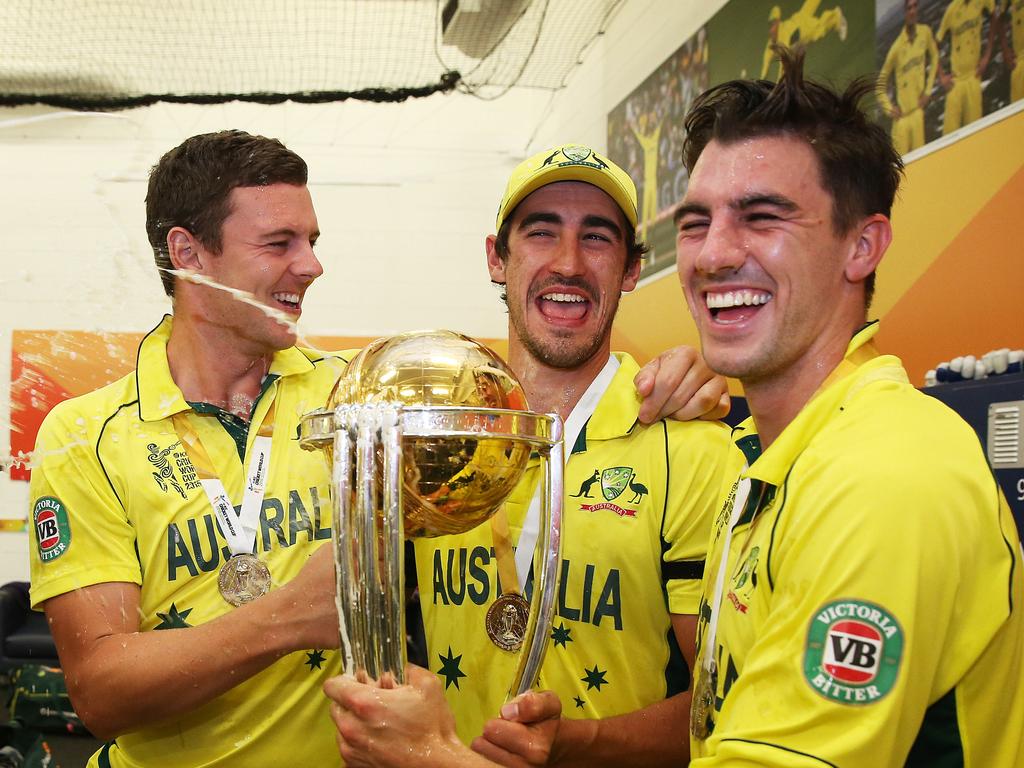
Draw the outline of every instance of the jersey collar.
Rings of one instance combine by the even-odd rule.
[[[842,407],[848,398],[867,383],[880,379],[907,382],[906,375],[898,358],[891,355],[880,355],[867,349],[856,355],[876,333],[879,327],[878,322],[874,321],[861,328],[854,336],[846,349],[845,360],[852,362],[854,367],[844,375],[838,377],[816,393],[772,444],[762,454],[759,441],[753,441],[757,436],[753,419],[749,418],[736,427],[733,434],[734,441],[744,452],[750,465],[745,475],[774,486],[780,486],[799,455],[826,423],[834,417],[836,410]]]
[[[571,453],[580,453],[585,451],[589,440],[601,440],[614,439],[628,434],[636,423],[642,401],[632,381],[640,369],[638,365],[629,354],[613,352],[620,364],[607,389],[590,418],[581,430]]]
[[[173,323],[172,315],[165,315],[160,323],[142,339],[138,351],[136,375],[139,415],[142,421],[155,421],[191,409],[171,376],[166,350]],[[268,373],[278,377],[284,377],[310,371],[315,367],[312,361],[295,346],[275,353]]]

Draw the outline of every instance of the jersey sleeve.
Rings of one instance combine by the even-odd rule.
[[[728,657],[718,667],[725,700],[709,742],[709,756],[690,763],[695,768],[741,765],[777,766],[902,765],[916,737],[927,709],[966,673],[966,663],[984,648],[1008,614],[1006,591],[990,596],[971,584],[1008,584],[1013,563],[1001,543],[988,547],[983,519],[998,503],[992,490],[944,480],[946,467],[907,473],[907,466],[864,467],[871,459],[863,455],[797,463],[774,503],[793,506],[780,512],[766,566],[772,606],[738,676]],[[950,631],[969,622],[971,633]],[[977,508],[977,521],[961,512]]]
[[[697,421],[685,423],[667,422],[668,471],[666,501],[662,532],[662,571],[669,603],[669,611],[674,614],[697,614],[703,573],[713,519],[718,510],[733,449],[729,439],[729,429],[723,424]]]
[[[52,597],[80,588],[106,582],[129,582],[141,585],[141,569],[135,547],[135,532],[97,454],[97,440],[104,420],[75,409],[73,400],[58,405],[44,420],[37,437],[30,489],[30,551],[31,597],[33,608]]]

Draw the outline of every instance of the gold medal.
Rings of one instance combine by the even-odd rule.
[[[227,602],[237,607],[256,599],[269,591],[272,576],[267,566],[253,554],[238,554],[228,559],[221,568],[218,578],[219,591]]]
[[[713,720],[717,682],[717,666],[713,661],[702,670],[692,699],[690,725],[692,735],[699,740],[704,740],[709,736],[713,728]]]
[[[488,637],[499,648],[509,651],[516,651],[521,647],[525,636],[529,612],[529,604],[523,596],[515,592],[501,594],[488,609],[485,619],[485,626]]]

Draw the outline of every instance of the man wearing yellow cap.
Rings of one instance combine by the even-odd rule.
[[[817,15],[821,0],[805,0],[799,10],[784,20],[779,5],[772,6],[769,16],[769,38],[764,52],[761,79],[767,78],[773,61],[775,57],[774,46],[779,45],[787,47],[799,44],[804,47],[825,37],[829,32],[836,31],[841,41],[845,41],[847,34],[847,21],[839,5],[828,9]]]
[[[515,168],[497,212],[497,234],[486,238],[487,260],[492,281],[502,286],[509,314],[509,359],[534,410],[558,413],[565,422],[566,472],[561,578],[553,625],[540,629],[551,636],[538,684],[558,694],[563,717],[556,721],[550,760],[590,765],[686,764],[687,740],[677,737],[689,711],[689,683],[703,560],[727,451],[728,430],[718,423],[660,421],[643,426],[633,379],[639,369],[629,355],[610,353],[610,331],[621,293],[635,287],[645,246],[636,242],[637,206],[635,186],[626,173],[589,146],[567,145],[540,152]],[[505,632],[488,631],[487,617],[497,603],[530,589],[536,466],[506,506],[509,535],[518,552],[507,566],[490,525],[484,525],[466,534],[417,541],[416,559],[431,669],[440,676],[460,739],[499,762],[505,755],[503,744],[519,751],[513,722],[497,720],[516,662],[516,654],[501,647]],[[363,760],[363,753],[342,737],[342,755]]]

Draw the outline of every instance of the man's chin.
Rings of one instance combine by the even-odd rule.
[[[589,345],[585,346],[578,344],[551,342],[539,342],[534,339],[529,339],[525,345],[528,350],[537,361],[549,367],[568,370],[576,369],[586,364],[597,354],[601,347],[600,341],[595,345]]]

